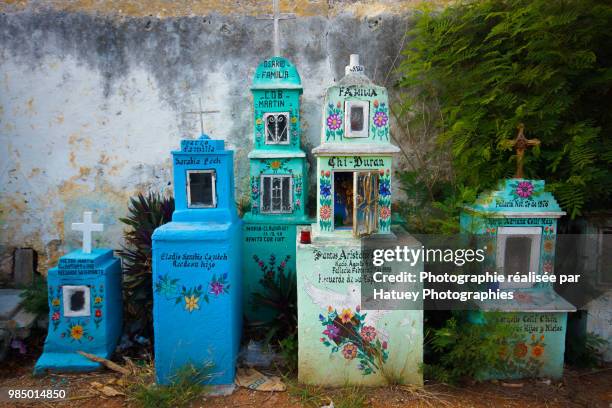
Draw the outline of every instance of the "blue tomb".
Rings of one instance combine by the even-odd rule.
[[[91,224],[91,212],[85,212],[84,223],[73,223],[73,229],[84,231],[83,250],[74,251],[60,258],[58,266],[49,270],[47,278],[49,306],[49,326],[43,353],[35,365],[34,374],[39,375],[47,371],[64,372],[76,372],[93,371],[100,368],[101,364],[88,359],[76,352],[82,351],[104,358],[109,358],[114,351],[122,332],[122,281],[120,260],[114,257],[111,249],[100,248],[91,250],[91,231],[102,231],[102,224]]]
[[[171,383],[176,372],[183,366],[212,367],[212,374],[206,383],[218,385],[233,384],[240,340],[242,319],[241,306],[241,222],[237,214],[234,198],[233,151],[225,149],[223,140],[213,140],[203,134],[198,140],[181,140],[181,151],[173,151],[175,209],[171,222],[156,229],[153,235],[153,267],[155,355],[156,378],[159,384]]]

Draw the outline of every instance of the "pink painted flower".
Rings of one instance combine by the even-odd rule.
[[[335,340],[339,336],[340,332],[340,329],[334,325],[327,325],[325,331],[324,329],[323,334],[327,335],[331,340]]]
[[[56,321],[60,319],[60,313],[58,312],[54,312],[52,315],[52,320]]]
[[[326,220],[330,218],[331,216],[331,210],[330,206],[322,206],[320,209],[320,216],[322,220]]]
[[[533,186],[531,182],[525,181],[521,181],[516,188],[516,193],[522,198],[528,198],[532,195],[533,191]]]
[[[327,119],[327,125],[330,130],[336,130],[340,128],[342,124],[342,119],[339,115],[334,113],[334,114],[329,115]]]
[[[261,268],[262,267],[264,266],[264,262],[260,260],[259,262],[258,260],[258,264]]]
[[[385,341],[383,341],[382,344],[382,348],[386,350],[388,346],[388,343]]]
[[[346,359],[350,360],[354,359],[357,355],[357,347],[352,343],[350,343],[345,345],[342,351],[343,355]]]
[[[325,170],[325,175],[326,177],[330,177],[331,174],[329,170],[327,170],[326,172]]]
[[[377,334],[376,330],[374,327],[370,326],[364,326],[361,330],[361,337],[367,342],[371,342],[376,339]]]
[[[95,317],[100,318],[102,315],[102,313],[100,309],[96,309],[95,313]]]
[[[386,219],[390,217],[391,213],[391,212],[389,207],[381,207],[380,210],[380,218],[382,219]]]
[[[280,267],[283,268],[286,266],[286,262],[284,261],[283,260],[280,264]]]
[[[216,295],[216,296],[222,293],[224,288],[224,286],[222,283],[218,282],[214,282],[209,286],[211,286],[210,293]]]
[[[386,113],[382,111],[377,111],[374,116],[374,123],[377,127],[381,127],[386,125],[388,121],[388,117]]]
[[[543,271],[546,273],[551,273],[553,270],[553,265],[551,261],[545,261],[543,265]]]

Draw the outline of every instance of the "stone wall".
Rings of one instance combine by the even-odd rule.
[[[205,131],[214,137],[225,139],[234,150],[237,197],[247,188],[248,163],[246,156],[252,144],[251,126],[252,110],[249,86],[256,65],[263,57],[271,55],[272,21],[256,19],[256,15],[271,13],[271,1],[193,1],[173,2],[165,0],[81,1],[6,1],[0,5],[0,210],[1,246],[6,254],[16,247],[33,247],[38,253],[41,273],[66,251],[79,246],[80,236],[70,230],[70,223],[81,219],[83,209],[95,210],[95,219],[107,225],[97,244],[119,248],[123,229],[117,218],[125,214],[129,197],[139,190],[171,191],[170,151],[177,148],[181,138],[199,135],[199,118],[184,113],[196,109],[201,96],[204,109],[218,109],[222,112],[205,117]],[[341,77],[350,53],[359,53],[370,78],[389,87],[415,3],[406,1],[361,2],[357,1],[310,1],[281,2],[281,12],[295,12],[298,18],[280,22],[282,53],[297,65],[303,81],[302,115],[303,148],[308,151],[319,143],[322,97],[325,87]]]

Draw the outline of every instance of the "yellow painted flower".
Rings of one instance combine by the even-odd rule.
[[[52,306],[59,306],[60,304],[60,299],[58,298],[54,298],[51,303],[52,303]]]
[[[553,251],[554,247],[554,245],[553,240],[547,239],[544,243],[544,250],[549,253]]]
[[[271,162],[270,167],[273,169],[279,169],[281,166],[281,161],[277,160]]]
[[[341,317],[342,324],[343,323],[349,323],[354,315],[350,308],[348,309],[343,309],[340,317]]]
[[[76,340],[80,340],[82,338],[83,334],[84,331],[82,326],[80,325],[74,325],[70,330],[70,334],[72,338]]]
[[[99,296],[97,296],[96,298],[95,296],[94,303],[98,304],[102,302],[102,298]]]
[[[263,124],[262,123],[262,119],[261,118],[257,118],[256,120],[256,124],[259,125]]]
[[[185,299],[185,309],[191,312],[195,309],[199,309],[199,307],[198,303],[199,297],[193,296],[185,296],[184,301]]]
[[[296,122],[297,124],[297,119],[295,116],[291,118],[291,122],[295,124]]]

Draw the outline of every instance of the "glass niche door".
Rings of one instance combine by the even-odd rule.
[[[378,196],[379,192],[378,177],[378,172],[374,171],[370,172],[355,172],[353,181],[354,183],[353,189],[354,193],[353,208],[353,234],[357,237],[371,234],[377,232],[378,226]]]

